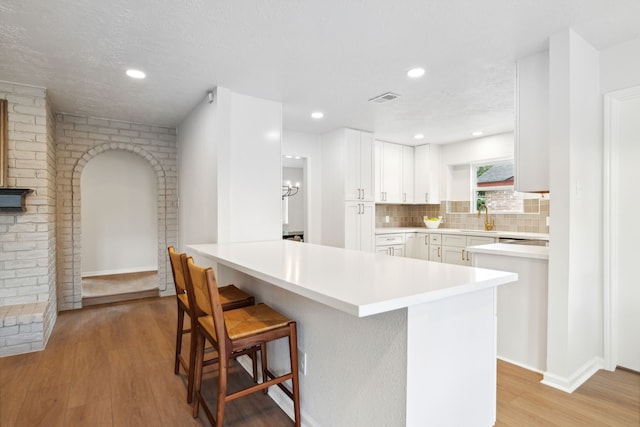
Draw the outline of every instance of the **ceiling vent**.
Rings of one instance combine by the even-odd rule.
[[[369,102],[378,103],[384,103],[397,99],[400,95],[391,92],[387,92],[387,93],[382,94],[373,98],[369,99]]]

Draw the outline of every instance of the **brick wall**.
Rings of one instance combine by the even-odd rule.
[[[57,195],[57,221],[58,295],[58,309],[63,310],[78,308],[82,306],[81,275],[80,178],[85,165],[94,157],[108,150],[121,150],[130,152],[140,156],[148,161],[158,177],[158,272],[159,288],[162,295],[175,293],[167,259],[167,245],[177,245],[177,166],[176,133],[175,129],[111,120],[62,114],[56,114]]]
[[[57,315],[55,292],[56,269],[55,260],[55,146],[54,141],[55,125],[44,88],[34,87],[0,81],[0,98],[8,100],[9,119],[8,170],[7,186],[34,189],[33,193],[26,198],[26,213],[0,213],[0,356],[20,353],[42,349],[47,341]]]

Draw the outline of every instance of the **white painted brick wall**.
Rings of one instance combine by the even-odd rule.
[[[48,338],[56,319],[55,224],[55,177],[55,121],[46,98],[46,89],[4,82],[0,82],[0,99],[7,99],[9,109],[8,174],[7,187],[31,188],[35,191],[25,199],[27,211],[19,214],[0,212],[0,356],[42,349]],[[18,327],[16,317],[15,312],[21,313]],[[45,319],[44,313],[50,313]]]
[[[56,114],[57,202],[57,236],[58,309],[65,310],[82,307],[81,280],[80,177],[84,166],[93,158],[108,150],[123,150],[139,155],[148,161],[158,177],[158,274],[159,286],[162,296],[175,293],[167,260],[166,248],[170,245],[175,245],[177,241],[177,158],[175,129],[106,119]]]

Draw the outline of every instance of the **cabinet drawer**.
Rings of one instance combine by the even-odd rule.
[[[376,246],[383,245],[404,244],[404,234],[400,233],[401,234],[392,234],[376,235]]]
[[[442,246],[448,246],[459,247],[463,248],[467,246],[467,235],[450,235],[446,234],[442,236]]]
[[[442,235],[440,234],[431,234],[431,233],[427,236],[429,236],[428,241],[429,239],[430,244],[440,245],[442,241]]]
[[[474,236],[468,236],[467,239],[467,246],[473,246],[496,243],[495,242],[496,239],[492,237]]]

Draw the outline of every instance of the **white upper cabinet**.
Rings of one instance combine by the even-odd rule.
[[[402,146],[402,203],[414,203],[414,148],[410,146]]]
[[[515,158],[515,190],[522,192],[549,192],[549,128],[550,124],[549,109],[549,54],[547,50],[524,58],[517,62],[516,89]]]
[[[376,176],[375,181],[375,198],[376,202],[394,203],[412,203],[413,199],[414,173],[413,174],[414,161],[413,147],[392,143],[380,141],[375,141],[375,172]]]
[[[439,190],[440,182],[440,174],[441,150],[439,145],[428,144],[414,147],[414,174],[415,178],[414,199],[414,203],[440,204],[440,194]]]
[[[373,201],[374,181],[374,161],[373,138],[371,133],[359,131],[351,129],[345,129],[345,200]]]

